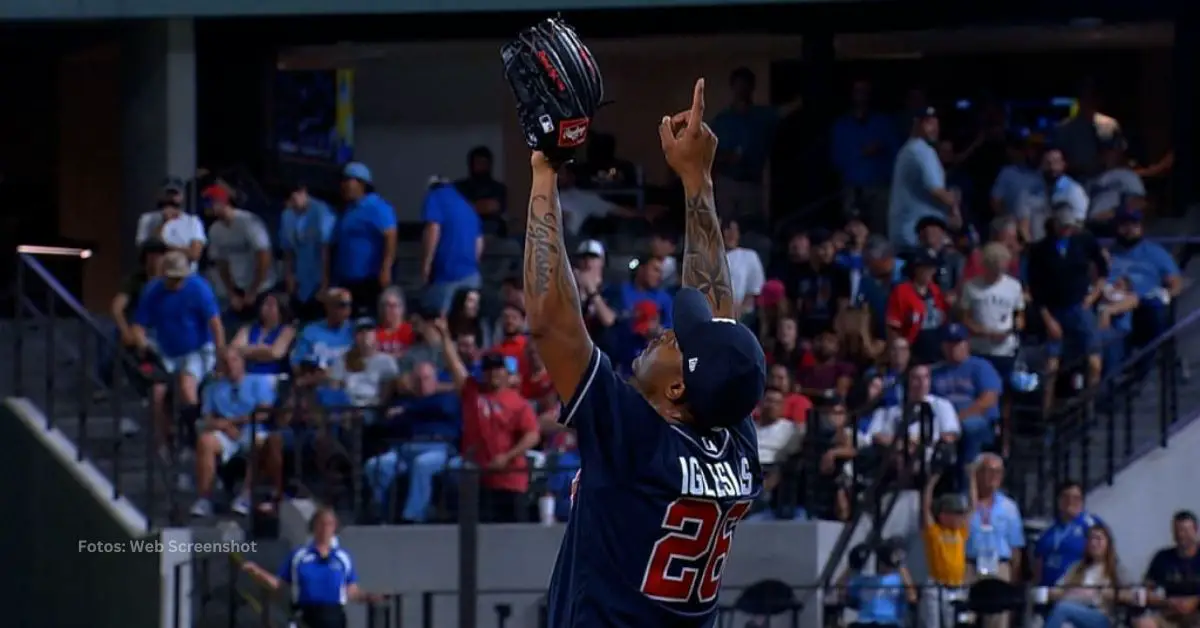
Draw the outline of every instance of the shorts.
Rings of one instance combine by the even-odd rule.
[[[1049,311],[1062,329],[1062,338],[1058,340],[1049,340],[1046,344],[1046,350],[1049,356],[1057,358],[1068,357],[1068,358],[1099,355],[1101,351],[1100,339],[1095,312],[1080,306],[1068,307]]]
[[[215,431],[216,435],[221,444],[221,451],[220,460],[221,464],[226,464],[239,454],[250,451],[251,427],[247,425],[242,427],[236,440],[223,431]],[[285,449],[291,447],[294,437],[291,430],[273,430],[264,426],[257,426],[254,431],[254,438],[260,446],[265,444],[269,436],[277,431],[283,436]]]
[[[178,356],[173,357],[161,356],[161,361],[164,368],[168,373],[192,376],[197,382],[202,381],[214,369],[216,362],[216,354],[214,345],[206,344],[198,350]]]

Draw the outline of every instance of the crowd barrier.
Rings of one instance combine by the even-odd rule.
[[[1044,587],[1010,582],[984,574],[961,586],[944,586],[932,583],[910,583],[893,566],[881,571],[868,565],[862,570],[844,570],[833,584],[794,586],[778,580],[763,580],[744,587],[723,586],[717,605],[717,627],[752,625],[758,628],[799,628],[815,617],[822,628],[865,628],[869,626],[891,626],[921,628],[961,628],[990,625],[989,619],[1005,617],[1013,625],[1030,625],[1031,619],[1047,620],[1062,602],[1099,611],[1115,626],[1128,625],[1135,618],[1160,609],[1167,592],[1133,583]],[[243,573],[241,555],[211,556],[197,565],[180,565],[177,569],[195,568],[192,604],[204,625],[217,625],[217,618],[226,618],[230,628],[237,626],[269,628],[289,624],[306,628],[293,611],[286,592],[273,592]],[[437,612],[443,600],[457,600],[461,593],[451,590],[432,590],[413,593],[375,594],[373,600],[364,604],[366,628],[405,628],[408,607],[417,608],[418,628],[436,628],[448,624]],[[532,625],[516,615],[511,599],[539,599],[534,626],[550,628],[546,620],[546,589],[481,589],[475,594],[496,602],[483,605],[492,612],[475,618],[471,625],[481,628],[517,628]],[[218,569],[228,570],[228,589],[220,592],[212,583]],[[192,625],[184,618],[175,618],[174,628]],[[176,588],[177,599],[186,593]],[[1174,597],[1186,593],[1172,590]],[[816,609],[820,614],[804,613]]]

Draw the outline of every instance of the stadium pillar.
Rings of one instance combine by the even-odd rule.
[[[121,235],[131,243],[139,215],[153,209],[154,198],[166,177],[193,178],[196,170],[196,61],[193,20],[188,18],[132,21],[123,33],[121,55],[121,128],[122,182]],[[122,269],[133,268],[137,258],[135,248],[131,244],[122,251]]]
[[[1172,147],[1175,152],[1175,161],[1172,173],[1172,190],[1175,212],[1182,215],[1188,205],[1198,201],[1198,185],[1196,180],[1200,175],[1200,128],[1196,118],[1196,112],[1200,105],[1195,77],[1200,68],[1200,19],[1188,12],[1183,12],[1175,22],[1175,32],[1172,59],[1172,86],[1173,90],[1172,117]]]

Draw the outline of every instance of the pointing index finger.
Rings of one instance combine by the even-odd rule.
[[[705,101],[704,97],[705,81],[703,77],[696,81],[693,94],[693,99],[691,108],[688,119],[688,130],[692,133],[700,133],[704,119]]]

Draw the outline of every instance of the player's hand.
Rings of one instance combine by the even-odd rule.
[[[570,487],[570,500],[573,506],[575,501],[579,485],[581,474],[581,470],[577,470],[576,474],[573,477]]]
[[[718,144],[716,136],[704,121],[705,105],[704,96],[705,82],[702,77],[696,81],[690,109],[662,119],[659,129],[660,143],[666,160],[676,174],[686,181],[709,177]]]

